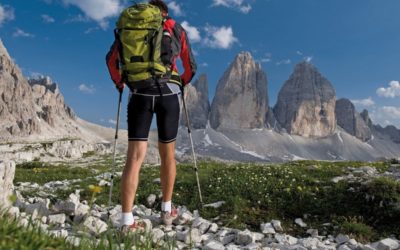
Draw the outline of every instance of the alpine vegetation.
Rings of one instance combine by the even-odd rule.
[[[174,200],[178,206],[178,216],[169,227],[161,223],[160,206],[161,202],[158,166],[146,166],[142,172],[137,202],[132,211],[136,220],[143,221],[146,230],[126,236],[120,234],[121,205],[108,206],[109,168],[110,158],[84,166],[79,166],[84,162],[78,161],[68,165],[52,165],[40,162],[19,164],[15,167],[13,162],[0,163],[3,170],[0,176],[6,180],[0,185],[2,206],[0,225],[0,246],[34,249],[54,246],[59,249],[129,249],[133,246],[142,249],[282,249],[398,249],[400,232],[397,221],[400,217],[398,206],[400,201],[400,165],[396,161],[365,164],[361,162],[324,162],[302,161],[278,165],[252,164],[230,164],[202,162],[200,180],[203,185],[205,206],[199,206],[198,194],[193,192],[196,182],[190,165],[179,165]],[[121,172],[117,171],[115,183],[120,184]],[[117,158],[118,167],[121,171],[123,158]],[[113,196],[113,201],[119,203],[119,192]],[[3,203],[8,198],[7,204]]]

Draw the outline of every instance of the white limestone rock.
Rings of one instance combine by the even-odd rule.
[[[246,230],[238,232],[236,235],[235,242],[235,244],[239,245],[243,245],[244,246],[254,242],[253,233],[246,229]]]
[[[153,229],[152,230],[152,240],[154,244],[155,244],[163,240],[165,235],[164,231],[159,228],[155,228]]]
[[[88,216],[90,217],[87,217],[83,223],[83,224],[89,231],[91,233],[95,235],[99,234],[106,231],[108,229],[108,225],[100,219],[92,216]]]
[[[351,239],[350,238],[348,235],[340,234],[336,236],[335,240],[338,244],[342,244],[347,242]]]
[[[15,162],[11,161],[7,161],[7,162],[0,161],[0,207],[7,208],[11,206],[12,204],[10,198],[13,194],[13,190],[14,188],[13,184],[15,173]]]
[[[301,218],[297,218],[296,220],[295,218],[295,223],[301,227],[307,227],[307,224],[304,222],[303,221]]]
[[[202,249],[203,250],[224,250],[225,248],[223,244],[215,240],[210,240],[212,241],[208,241],[208,243],[203,246]]]
[[[298,243],[298,239],[292,236],[284,234],[280,234],[278,233],[274,235],[275,239],[277,240],[279,244],[286,245],[294,245]]]
[[[272,220],[271,223],[276,231],[281,232],[283,231],[283,229],[281,225],[281,221],[277,220]]]
[[[390,238],[386,238],[386,239],[381,240],[378,242],[377,249],[380,250],[386,250],[399,249],[400,246],[399,241]]]
[[[150,194],[147,198],[147,204],[149,207],[153,207],[155,203],[156,199],[157,198],[155,194]]]
[[[275,234],[276,232],[274,226],[273,227],[272,223],[262,223],[260,226],[261,232],[264,234]]]
[[[65,223],[66,219],[66,215],[64,214],[56,214],[52,215],[49,215],[48,218],[48,223],[51,224],[61,224]]]

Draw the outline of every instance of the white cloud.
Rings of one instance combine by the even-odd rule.
[[[293,62],[289,59],[286,59],[279,61],[275,64],[279,66],[282,65],[287,65],[292,63]]]
[[[42,14],[44,15],[41,15],[42,21],[46,23],[54,23],[55,21],[56,20],[52,17],[46,14]]]
[[[260,61],[262,63],[266,63],[271,62],[271,58],[261,58]]]
[[[172,10],[174,16],[184,16],[184,14],[181,8],[181,6],[174,1],[167,3],[168,9],[171,10]]]
[[[84,84],[80,84],[82,85],[79,85],[79,90],[84,93],[89,94],[93,94],[95,91],[95,89],[93,85],[87,86],[89,85]]]
[[[99,27],[91,27],[93,28],[89,28],[83,33],[85,34],[89,34],[94,32],[100,29]]]
[[[204,40],[204,44],[209,47],[214,48],[223,49],[227,49],[231,48],[234,43],[238,42],[238,39],[234,36],[232,27],[231,26],[227,27],[223,26],[221,27],[207,26],[205,29],[207,36]]]
[[[198,51],[192,47],[192,51],[193,55],[197,57],[198,56],[200,55]]]
[[[352,103],[357,106],[366,107],[370,107],[375,105],[375,103],[372,98],[373,97],[369,97],[364,99],[359,99],[351,100]]]
[[[0,3],[0,28],[6,21],[10,21],[15,19],[14,10],[12,7],[6,5],[2,6]]]
[[[34,37],[34,35],[30,33],[26,32],[19,28],[16,28],[15,32],[13,33],[13,37],[24,37],[28,38],[30,37]]]
[[[372,111],[370,114],[371,119],[372,119],[374,124],[379,124],[383,126],[389,125],[393,125],[397,127],[398,128],[400,128],[400,107],[388,106],[384,106]]]
[[[245,14],[249,13],[252,8],[250,4],[244,2],[246,1],[243,0],[213,0],[213,2],[212,6],[222,6],[234,9],[239,11]]]
[[[303,52],[300,51],[296,51],[296,54],[300,56],[303,56]]]
[[[272,54],[270,53],[265,53],[263,57],[260,59],[256,61],[258,61],[262,63],[268,63],[272,61]]]
[[[209,66],[208,63],[204,62],[199,65],[203,67],[208,67]]]
[[[71,17],[64,21],[64,23],[69,23],[84,22],[89,22],[89,18],[84,16],[80,14],[79,15]]]
[[[183,21],[181,25],[186,31],[188,35],[189,39],[192,43],[200,42],[201,38],[199,30],[195,27],[190,25],[187,21]]]
[[[313,57],[311,56],[307,56],[303,58],[305,59],[304,60],[309,63],[312,61]]]
[[[44,77],[45,77],[42,73],[36,72],[30,72],[30,78],[33,79],[40,79]]]
[[[84,12],[86,16],[95,21],[104,29],[108,28],[108,23],[107,19],[111,17],[116,16],[120,13],[123,7],[123,1],[117,0],[84,0],[86,1],[78,0],[63,0],[63,3],[67,5],[73,5],[77,7]]]
[[[386,115],[388,115],[390,118],[395,119],[400,119],[400,107],[386,106],[385,105],[382,109]]]
[[[108,122],[109,123],[115,125],[117,124],[117,121],[113,119],[109,119]]]
[[[42,21],[46,23],[54,23],[55,21],[56,20],[52,17],[46,14],[42,14],[44,15],[41,15]]]
[[[376,92],[378,96],[383,97],[391,98],[400,97],[400,82],[398,81],[391,81],[388,88],[383,88],[385,87],[378,88]]]

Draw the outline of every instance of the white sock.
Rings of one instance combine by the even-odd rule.
[[[171,212],[172,210],[172,202],[170,201],[165,202],[163,201],[161,205],[161,210],[165,212]]]
[[[133,214],[130,212],[128,213],[122,213],[121,221],[121,225],[132,225],[134,222]]]

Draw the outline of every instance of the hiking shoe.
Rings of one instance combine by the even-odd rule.
[[[171,212],[167,212],[163,211],[161,213],[161,217],[163,224],[167,226],[172,225],[172,223],[178,216],[178,212],[176,208],[174,207],[173,206]]]
[[[140,232],[144,232],[146,227],[146,224],[143,222],[135,222],[131,225],[123,225],[120,229],[121,234],[125,236],[130,234]]]

